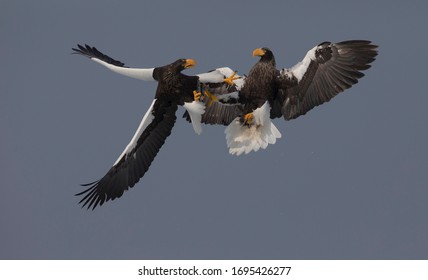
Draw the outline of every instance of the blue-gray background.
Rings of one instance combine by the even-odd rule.
[[[428,6],[426,1],[202,1],[8,1],[0,2],[0,165],[0,259],[382,259],[428,258],[428,110],[428,93],[426,85]],[[222,66],[230,66],[245,74],[256,61],[251,55],[253,48],[267,46],[274,50],[279,68],[292,66],[300,60],[310,48],[323,41],[339,41],[349,39],[370,39],[380,46],[380,55],[358,85],[301,118],[288,122],[279,119],[275,121],[283,136],[276,144],[256,153],[238,157],[228,155],[222,127],[205,126],[202,136],[196,136],[190,125],[180,118],[167,141],[144,178],[121,198],[93,211],[82,210],[73,195],[83,189],[79,185],[102,177],[131,138],[154,95],[156,84],[132,79],[115,74],[83,57],[70,54],[77,43],[88,43],[130,66],[151,67],[167,64],[180,57],[197,59],[199,66],[184,73],[194,74]]]

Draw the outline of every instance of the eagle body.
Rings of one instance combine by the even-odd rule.
[[[258,108],[262,107],[265,102],[268,101],[271,103],[276,97],[278,89],[278,84],[276,81],[276,77],[279,76],[279,71],[275,67],[275,60],[261,60],[256,63],[249,73],[245,80],[245,83],[242,88],[239,94],[239,102],[244,105],[244,109],[243,113],[245,114],[249,113]]]

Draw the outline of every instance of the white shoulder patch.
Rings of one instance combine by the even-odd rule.
[[[232,99],[238,100],[239,98],[239,91],[234,92],[225,94],[217,95],[218,100],[223,102],[227,102]],[[228,104],[223,104],[226,105]]]
[[[198,76],[201,83],[222,83],[225,77],[222,73],[216,70],[214,70],[206,73],[197,74],[196,76]]]
[[[308,51],[306,55],[302,61],[293,66],[290,70],[293,74],[298,80],[300,82],[306,72],[308,67],[309,67],[311,61],[315,60],[315,52],[318,47],[319,46],[315,46],[315,47]]]
[[[195,132],[199,135],[200,135],[202,131],[201,118],[202,115],[205,111],[205,106],[202,102],[198,101],[195,101],[191,102],[185,102],[183,106],[188,112],[190,117],[193,128]]]
[[[220,83],[224,82],[224,79],[230,77],[236,72],[231,69],[232,68],[226,67],[221,67],[209,72],[205,73],[198,74],[199,80],[202,83]],[[236,86],[238,91],[240,90],[244,83],[244,78],[238,75],[234,76],[240,79],[233,80]]]
[[[154,117],[152,113],[154,104],[156,100],[157,99],[154,99],[151,105],[145,114],[137,130],[129,143],[114,164],[115,165],[118,163],[123,156],[130,153],[135,147],[139,138],[143,132],[152,121]]]
[[[270,106],[267,100],[263,106],[253,111],[254,118],[252,126],[242,125],[242,124],[239,118],[237,118],[225,129],[226,139],[230,154],[236,155],[247,154],[252,151],[258,151],[260,148],[265,149],[270,144],[275,144],[277,138],[281,138],[281,134],[274,124],[271,122],[270,115]]]

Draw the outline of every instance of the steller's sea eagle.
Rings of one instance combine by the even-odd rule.
[[[201,118],[204,123],[228,125],[225,130],[227,143],[230,153],[238,155],[265,148],[270,144],[274,144],[281,134],[270,119],[283,117],[287,120],[291,120],[305,114],[313,108],[330,100],[339,93],[351,87],[359,81],[364,75],[361,71],[369,69],[377,54],[377,46],[368,41],[362,40],[352,40],[336,43],[324,42],[309,50],[303,60],[291,68],[277,69],[273,52],[268,48],[258,48],[253,51],[253,56],[259,56],[260,60],[254,65],[246,77],[239,77],[239,90],[228,102],[233,101],[233,106],[215,105],[221,109],[208,108]],[[228,112],[226,123],[220,117],[224,112]]]

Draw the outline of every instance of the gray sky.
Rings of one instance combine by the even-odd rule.
[[[428,259],[428,109],[428,94],[426,82],[427,18],[427,1],[399,1],[241,1],[213,1],[208,4],[201,1],[82,1],[6,1],[0,2],[0,126],[0,184],[0,259],[391,259]],[[359,84],[301,118],[288,122],[279,119],[274,122],[284,137],[266,150],[237,158],[228,154],[223,127],[205,126],[202,136],[197,136],[189,124],[180,119],[147,173],[139,183],[122,197],[93,211],[82,210],[73,195],[83,189],[79,184],[93,181],[103,176],[131,138],[154,96],[156,84],[132,79],[115,74],[80,56],[70,54],[77,43],[87,43],[133,67],[153,67],[167,64],[179,58],[195,58],[199,66],[184,73],[193,74],[228,65],[244,75],[257,60],[250,55],[254,48],[266,46],[274,51],[279,68],[292,66],[300,60],[310,48],[323,41],[340,41],[350,39],[369,39],[380,46],[379,57]]]

